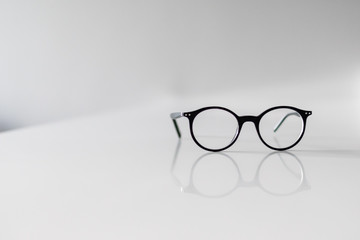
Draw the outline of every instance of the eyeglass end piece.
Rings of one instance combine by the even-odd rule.
[[[173,112],[175,113],[171,113],[170,116],[173,120],[179,118],[183,116],[183,113],[181,112]]]

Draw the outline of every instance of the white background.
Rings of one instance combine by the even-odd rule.
[[[360,73],[360,3],[356,1],[161,1],[28,1],[0,1],[0,131],[116,108],[141,104],[155,98],[176,97],[183,99],[196,96],[201,99],[203,95],[210,94],[213,98],[212,104],[219,104],[216,97],[227,94],[229,90],[236,96],[246,96],[246,103],[238,101],[237,107],[242,108],[249,102],[254,103],[265,94],[265,103],[256,102],[260,109],[277,104],[295,104],[299,107],[310,108],[317,104],[327,107],[337,103],[337,111],[345,109],[359,117]]]
[[[360,196],[359,192],[360,180],[360,1],[354,1],[123,1],[0,1],[0,130],[9,130],[0,133],[0,239],[211,239],[360,239]],[[257,115],[269,107],[280,105],[291,105],[314,112],[308,119],[304,139],[289,152],[274,152],[262,145],[252,124],[244,124],[237,142],[227,151],[211,155],[196,146],[190,137],[187,119],[178,120],[183,136],[180,149],[176,148],[178,140],[168,113],[176,111],[189,111],[209,105],[218,105],[230,108],[239,115]],[[272,183],[279,190],[287,189],[294,181],[301,184],[289,195],[280,196],[269,193],[262,186]],[[217,198],[208,198],[196,192],[197,188],[227,195]],[[256,183],[257,169],[265,165],[265,181]]]

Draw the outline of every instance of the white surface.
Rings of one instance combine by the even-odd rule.
[[[184,137],[176,160],[174,157],[178,141],[168,114],[173,111],[193,110],[193,108],[179,109],[179,102],[169,98],[140,107],[114,112],[3,133],[0,138],[0,239],[224,239],[360,239],[360,210],[359,203],[360,170],[359,135],[338,135],[335,139],[326,131],[344,125],[334,120],[326,123],[321,121],[328,111],[312,109],[314,114],[309,119],[304,139],[291,152],[292,156],[282,153],[283,162],[290,161],[287,168],[277,157],[277,153],[266,158],[272,151],[263,146],[257,136],[254,128],[249,126],[243,128],[237,143],[226,153],[232,160],[221,155],[202,156],[207,153],[199,148],[189,139],[187,122],[181,119],[180,124]],[[191,168],[196,164],[192,178],[204,189],[213,193],[233,184],[237,177],[241,177],[234,190],[225,196],[217,198],[209,198],[185,191],[191,182]],[[297,189],[293,194],[284,196],[271,195],[260,187],[272,183],[277,191]],[[260,186],[256,181],[256,172],[262,161],[267,171]],[[303,168],[304,180],[298,190],[293,183],[302,176],[294,157],[298,159]],[[348,131],[355,125],[347,124],[342,130]],[[250,110],[233,109],[239,114]],[[236,165],[241,175],[235,174]],[[196,163],[200,156],[204,159]]]

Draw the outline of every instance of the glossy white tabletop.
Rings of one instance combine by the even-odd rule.
[[[323,120],[328,113],[317,107],[313,111],[303,140],[292,150],[285,152],[275,152],[267,148],[260,142],[254,129],[250,124],[245,126],[238,140],[232,148],[221,153],[208,153],[194,144],[189,136],[187,120],[179,120],[184,136],[179,143],[168,114],[172,111],[196,110],[196,108],[178,109],[179,105],[169,101],[160,101],[142,106],[7,132],[0,134],[0,239],[202,239],[360,239],[360,154],[357,140],[358,134],[348,135],[345,131],[359,131],[344,127],[345,134],[331,133],[328,123],[324,125]],[[240,115],[246,110],[233,109]],[[260,113],[257,108],[247,114]]]

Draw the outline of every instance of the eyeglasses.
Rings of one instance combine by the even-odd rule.
[[[269,148],[280,151],[290,149],[300,142],[304,134],[305,130],[307,117],[311,115],[311,111],[302,110],[291,106],[279,106],[271,108],[265,111],[258,116],[239,116],[227,108],[216,106],[202,108],[191,112],[176,112],[169,114],[173,122],[177,133],[180,139],[181,135],[176,119],[183,117],[188,118],[190,126],[190,132],[193,139],[198,146],[206,150],[215,152],[225,150],[234,144],[238,137],[242,127],[245,122],[250,122],[254,123],[256,130],[261,141]]]

